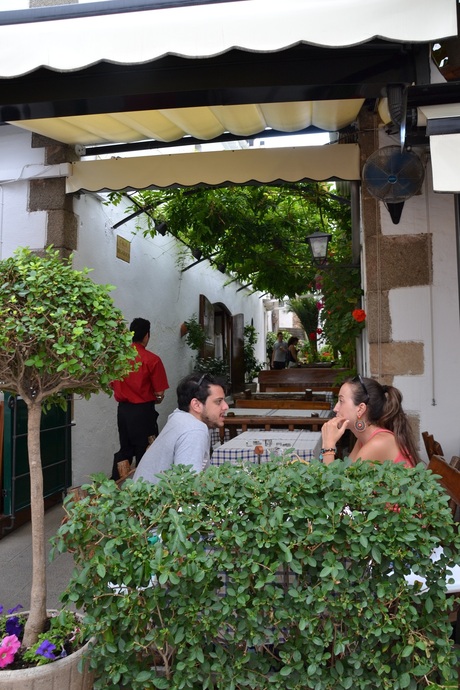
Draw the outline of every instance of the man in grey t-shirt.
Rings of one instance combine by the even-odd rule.
[[[286,360],[288,351],[288,347],[283,337],[283,334],[280,330],[277,334],[277,339],[273,345],[273,349],[271,361],[271,365],[273,369],[284,369],[286,366]]]
[[[147,449],[134,473],[133,479],[143,478],[153,483],[158,483],[158,474],[169,469],[175,464],[191,465],[194,471],[199,472],[207,466],[210,456],[210,440],[209,429],[222,427],[228,406],[225,400],[225,391],[210,374],[193,373],[179,382],[177,389],[178,408],[169,416],[166,424],[152,445]]]

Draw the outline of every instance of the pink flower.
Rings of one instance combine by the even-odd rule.
[[[10,664],[14,661],[14,657],[21,644],[16,635],[11,635],[4,637],[0,644],[0,668],[3,668]]]
[[[320,310],[324,307],[324,303],[322,301],[318,301],[316,304],[317,309]]]

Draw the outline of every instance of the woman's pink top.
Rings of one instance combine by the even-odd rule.
[[[407,467],[414,467],[415,463],[410,459],[403,455],[401,451],[399,451],[398,456],[391,462],[398,463],[403,463]],[[387,429],[378,429],[373,432],[368,441],[372,439],[376,434],[383,433],[388,433],[394,436],[393,432]]]

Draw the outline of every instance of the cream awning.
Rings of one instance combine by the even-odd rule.
[[[219,55],[234,48],[250,51],[272,52],[303,43],[327,47],[343,47],[360,44],[375,38],[401,42],[426,42],[457,34],[456,0],[330,0],[243,0],[216,4],[198,5],[81,17],[27,22],[27,10],[23,10],[25,23],[0,25],[0,77],[12,77],[28,73],[41,66],[61,71],[74,71],[103,60],[123,64],[141,64],[170,54],[194,59]]]
[[[268,128],[282,132],[294,133],[312,126],[325,131],[337,131],[355,121],[364,101],[362,98],[331,101],[251,104],[156,110],[24,120],[10,123],[17,126],[71,145],[79,144],[85,146],[121,142],[138,142],[144,140],[154,140],[162,142],[172,142],[187,135],[203,141],[208,141],[226,132],[245,138],[262,132]]]
[[[66,187],[66,192],[75,192],[80,190],[93,191],[154,188],[165,188],[173,186],[216,185],[227,183],[241,184],[253,181],[264,184],[277,181],[326,180],[333,178],[352,180],[360,180],[359,148],[358,144],[346,144],[309,147],[271,149],[267,148],[211,152],[198,152],[190,154],[168,154],[164,155],[77,162],[72,164]]]

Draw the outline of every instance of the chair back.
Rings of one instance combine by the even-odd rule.
[[[428,433],[427,431],[422,432],[422,437],[425,445],[426,453],[427,451],[428,460],[430,460],[433,455],[443,456],[444,454],[441,444],[435,440],[433,435]]]
[[[458,456],[452,456],[451,460],[449,464],[456,469],[460,470],[460,457]]]
[[[120,477],[116,482],[117,486],[121,488],[126,479],[130,478],[134,475],[136,467],[131,468],[131,464],[129,460],[122,460],[117,463],[117,466]]]
[[[454,517],[458,514],[458,509],[460,506],[460,471],[446,462],[442,456],[435,454],[430,459],[427,469],[431,470],[434,474],[439,476],[439,481],[451,499],[451,506]]]

